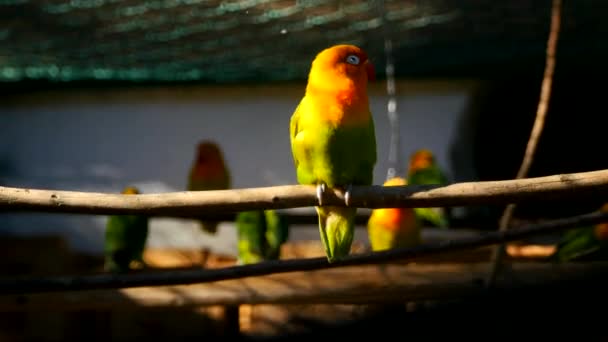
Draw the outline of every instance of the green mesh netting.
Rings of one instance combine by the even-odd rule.
[[[395,1],[245,0],[235,1],[169,0],[0,0],[0,81],[11,81],[44,79],[68,81],[85,79],[102,80],[181,81],[193,80],[214,82],[291,80],[305,78],[313,55],[327,46],[342,42],[358,44],[367,49],[382,76],[385,34],[393,41],[397,76],[409,75],[444,74],[467,67],[474,71],[481,65],[534,57],[541,63],[549,24],[550,0],[527,1],[461,0]],[[603,18],[607,1],[565,1],[562,41],[570,39],[571,44],[560,42],[560,49],[576,55],[581,53],[580,37],[586,35],[595,39],[590,46],[603,49],[605,36],[598,28],[606,28]]]

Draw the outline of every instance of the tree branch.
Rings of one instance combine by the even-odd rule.
[[[533,236],[551,233],[576,227],[608,221],[608,213],[596,212],[588,214],[531,225],[515,230],[501,232],[497,231],[474,237],[436,243],[419,245],[412,248],[398,248],[385,251],[353,254],[341,260],[329,264],[326,257],[266,261],[262,263],[209,269],[163,271],[150,273],[116,274],[99,274],[83,276],[61,276],[37,278],[33,277],[24,277],[0,279],[0,295],[64,291],[77,291],[116,288],[177,285],[204,283],[255,276],[298,271],[308,271],[348,266],[377,264],[408,261],[423,257],[481,247],[488,245],[524,239]]]
[[[539,102],[537,108],[535,120],[527,145],[523,160],[515,179],[521,179],[526,177],[531,166],[539,139],[542,132],[549,104],[555,66],[555,57],[561,18],[561,0],[553,0],[552,5],[550,31],[547,43],[546,54],[546,61]],[[494,247],[492,258],[492,266],[486,282],[488,287],[492,286],[497,274],[500,270],[501,261],[504,254],[505,245],[499,245]],[[507,206],[504,211],[499,223],[499,230],[504,231],[508,229],[516,206],[515,202]]]
[[[140,214],[154,216],[194,217],[203,215],[261,209],[277,209],[314,206],[318,204],[315,186],[293,185],[210,191],[192,191],[131,195],[85,192],[0,187],[0,211],[28,211],[109,215],[114,214]],[[504,204],[519,202],[542,201],[553,199],[576,199],[594,197],[606,197],[608,193],[608,170],[604,170],[512,180],[455,183],[447,186],[437,185],[417,185],[386,187],[378,185],[372,186],[353,186],[350,198],[350,205],[358,208],[426,207]],[[324,195],[324,205],[345,206],[344,195],[340,190],[327,190]]]
[[[205,305],[274,304],[373,304],[444,299],[454,299],[481,293],[484,285],[480,282],[490,265],[486,262],[458,264],[413,264],[405,266],[397,264],[379,266],[373,265],[306,272],[295,272],[221,281],[207,284],[146,287],[127,289],[116,289],[10,295],[0,296],[0,312],[30,311],[34,310],[69,311],[93,309],[122,310],[133,308],[166,307],[194,308]],[[553,284],[557,281],[570,280],[607,272],[607,262],[560,264],[550,264],[539,262],[514,262],[514,273],[509,277],[505,277],[498,285],[505,290],[532,285]]]

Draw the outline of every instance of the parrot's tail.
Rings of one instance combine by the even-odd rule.
[[[200,221],[200,228],[205,232],[211,234],[216,234],[218,229],[219,222],[217,221]]]
[[[350,251],[354,235],[355,217],[357,208],[324,206],[325,207],[315,207],[318,213],[320,234],[326,253],[328,261],[332,262],[348,255]]]
[[[112,273],[122,273],[127,272],[131,269],[129,267],[130,261],[129,252],[124,249],[120,249],[107,254],[105,259],[104,266],[104,271]]]

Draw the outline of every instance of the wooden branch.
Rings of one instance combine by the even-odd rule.
[[[449,299],[480,293],[483,288],[483,277],[487,272],[489,262],[464,264],[427,264],[364,266],[306,272],[295,272],[221,281],[208,284],[137,288],[37,294],[10,295],[0,296],[0,312],[50,310],[54,312],[89,309],[134,309],[140,307],[191,307],[212,305],[261,304],[377,304],[386,302]],[[607,271],[608,262],[569,264],[556,264],[523,262],[513,264],[513,275],[499,279],[497,287],[506,289],[524,286],[548,284]]]
[[[79,291],[116,288],[195,284],[288,272],[307,271],[358,265],[380,264],[398,261],[402,262],[430,256],[458,251],[468,250],[493,244],[524,239],[529,237],[596,223],[608,221],[608,213],[596,212],[588,214],[532,225],[511,231],[486,233],[485,235],[420,245],[410,248],[397,248],[384,251],[352,254],[343,259],[329,263],[325,257],[265,261],[263,263],[224,267],[215,269],[175,270],[148,273],[144,272],[128,274],[101,274],[78,276],[30,277],[0,278],[0,295],[64,291]]]
[[[526,177],[531,166],[539,139],[542,132],[549,104],[555,66],[555,57],[561,19],[561,0],[553,0],[551,11],[551,21],[546,50],[546,60],[544,74],[542,82],[539,102],[533,127],[528,141],[523,159],[515,179],[521,179]],[[500,270],[500,266],[504,252],[505,245],[499,245],[494,247],[492,258],[493,265],[486,281],[488,287],[491,287],[495,279],[496,275]],[[504,231],[510,227],[510,223],[517,204],[515,203],[507,205],[499,222],[499,230]]]
[[[260,209],[275,209],[317,206],[316,191],[315,186],[293,185],[280,186],[210,191],[189,191],[152,194],[126,195],[118,194],[0,187],[0,210],[9,211],[30,211],[95,214],[105,215],[116,214],[141,214],[153,216],[193,216]],[[370,186],[356,186],[351,189],[350,206],[364,208],[401,207],[428,207],[500,204],[531,201],[545,201],[551,199],[569,199],[589,197],[606,197],[608,193],[608,170],[603,170],[512,180],[455,183],[450,185],[419,185],[384,187],[380,185]],[[324,205],[345,206],[344,194],[339,190],[328,190],[324,196]]]

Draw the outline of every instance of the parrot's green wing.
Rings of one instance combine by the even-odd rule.
[[[373,181],[373,171],[377,158],[374,120],[371,118],[364,124],[345,127],[337,127],[321,121],[305,120],[302,111],[313,110],[305,97],[295,110],[290,121],[290,137],[292,153],[296,170],[297,179],[300,184],[316,185],[323,181],[329,188],[340,187],[345,188],[348,184],[359,185],[371,185]]]
[[[418,170],[412,174],[408,178],[408,184],[417,185],[437,184],[441,185],[449,183],[445,175],[437,165],[433,165],[424,169]]]
[[[595,228],[593,227],[583,227],[575,229],[566,232],[556,247],[556,251],[548,259],[555,262],[582,261],[591,260],[608,260],[608,247],[604,241],[598,240],[594,232]]]
[[[433,165],[425,169],[418,170],[410,175],[408,178],[408,184],[415,185],[431,185],[435,184],[440,185],[448,184],[447,178],[437,165]],[[446,228],[449,226],[448,213],[449,215],[447,208],[415,208],[415,213],[420,219],[428,222],[437,227]]]
[[[260,210],[253,211],[238,212],[235,222],[237,233],[237,241],[238,257],[239,263],[244,264],[258,263],[264,260],[265,240],[265,228],[266,222],[264,211]]]
[[[299,131],[298,129],[299,113],[300,103],[296,108],[290,120],[290,142],[292,151],[292,155],[294,163],[296,170],[298,169],[298,157],[296,151],[295,137]]]
[[[143,266],[143,254],[148,234],[148,218],[144,216],[132,215],[115,215],[109,217],[106,226],[104,247],[105,259],[105,270],[112,272],[126,272],[130,270],[130,265],[132,261],[140,262]]]
[[[280,258],[280,251],[282,244],[288,240],[289,234],[289,227],[286,218],[275,210],[265,210],[266,226],[266,233],[265,231],[266,247],[265,256],[267,260],[275,260]]]
[[[449,225],[444,208],[438,207],[440,208],[414,208],[414,211],[419,219],[429,222],[435,226],[442,228],[447,228]]]

